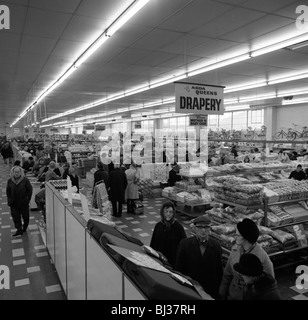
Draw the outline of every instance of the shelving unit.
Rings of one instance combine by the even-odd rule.
[[[298,225],[305,223],[308,223],[308,219],[281,225],[273,227],[269,227],[267,221],[267,213],[270,206],[294,203],[302,201],[307,201],[308,198],[295,199],[286,201],[277,202],[269,203],[266,196],[263,201],[263,205],[249,206],[245,206],[227,201],[219,199],[215,199],[213,200],[230,206],[234,206],[245,209],[256,209],[254,210],[263,209],[264,211],[264,226],[268,227],[273,230],[285,228],[289,226]],[[273,263],[284,258],[288,255],[302,250],[307,252],[307,256],[308,258],[308,245],[299,246],[287,249],[283,243],[283,249],[275,252],[268,253],[269,256],[273,262]],[[292,263],[286,263],[286,261],[281,265],[275,266],[275,269],[283,268],[291,265],[295,263],[301,262],[297,260]],[[228,248],[222,246],[223,252],[225,258],[229,256],[230,252]],[[303,261],[307,261],[307,258],[303,258]]]

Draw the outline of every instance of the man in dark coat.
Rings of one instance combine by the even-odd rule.
[[[12,163],[13,161],[13,152],[12,148],[10,144],[11,143],[7,141],[4,145],[1,150],[1,155],[2,155],[4,160],[4,164],[7,164],[7,159],[9,159],[9,163]]]
[[[222,252],[220,244],[215,240],[209,237],[211,221],[207,216],[203,215],[193,219],[193,228],[195,232],[195,236],[181,240],[178,246],[175,269],[199,282],[203,289],[215,299],[218,299],[218,291],[223,272],[222,257]]]
[[[299,181],[303,180],[307,180],[305,179],[307,178],[305,173],[302,168],[302,165],[298,164],[296,170],[292,171],[289,176],[289,179],[299,180]]]
[[[105,171],[104,166],[105,165],[101,162],[98,162],[97,165],[97,169],[98,169],[94,174],[94,180],[93,191],[95,186],[98,182],[104,181],[106,189],[108,192],[109,188],[109,175],[107,171]]]
[[[172,168],[169,172],[169,177],[168,182],[169,186],[175,186],[175,184],[177,181],[181,181],[181,176],[179,175],[178,174],[180,170],[180,166],[176,163],[171,165],[172,167]]]
[[[31,200],[33,188],[29,180],[25,177],[23,169],[19,166],[14,166],[11,170],[11,178],[8,180],[6,190],[8,205],[11,209],[11,214],[15,227],[18,230],[11,236],[15,237],[23,234],[23,232],[26,232],[29,222],[29,204]],[[22,218],[23,220],[23,226],[22,223]]]
[[[122,204],[124,203],[125,199],[125,191],[128,183],[127,180],[126,174],[121,169],[120,171],[120,166],[116,163],[115,168],[115,169],[110,172],[109,173],[109,188],[110,186],[109,194],[109,198],[112,204],[113,210],[113,216],[117,217],[121,217],[122,213]]]

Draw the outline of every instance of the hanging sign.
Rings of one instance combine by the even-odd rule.
[[[175,82],[175,90],[176,102],[175,113],[190,113],[199,115],[220,114],[220,115],[224,114],[223,94],[224,86],[218,86],[202,84],[185,83],[181,82]]]
[[[191,115],[189,116],[190,126],[207,126],[208,118],[208,116],[207,115],[203,116],[199,115]]]
[[[93,125],[84,125],[83,128],[83,130],[94,130],[95,128],[95,126]]]
[[[104,131],[106,129],[104,125],[96,125],[95,127],[96,131]]]

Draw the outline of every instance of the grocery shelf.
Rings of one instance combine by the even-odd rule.
[[[280,229],[281,228],[290,226],[299,224],[308,223],[308,220],[302,220],[304,221],[299,221],[290,223],[277,226],[273,227],[271,227],[272,230],[276,229]]]
[[[232,206],[234,206],[244,209],[254,209],[256,210],[265,208],[263,207],[265,206],[261,204],[259,205],[243,205],[235,203],[220,199],[214,198],[213,202],[214,201],[218,202]]]

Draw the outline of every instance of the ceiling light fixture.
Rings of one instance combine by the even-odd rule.
[[[285,82],[297,80],[306,78],[308,77],[308,73],[306,71],[305,73],[297,74],[292,76],[284,77],[273,79],[268,81],[268,84],[271,85]]]
[[[188,72],[188,77],[189,77],[193,76],[213,70],[239,62],[249,59],[250,59],[250,55],[247,53],[245,54],[227,59],[220,61],[215,62],[208,65],[199,69],[192,71]]]
[[[246,105],[230,106],[225,107],[225,110],[226,112],[231,111],[236,111],[248,109],[250,108],[250,105],[248,104]]]
[[[107,99],[99,100],[91,104],[86,105],[78,108],[72,109],[69,114],[81,111],[87,109],[92,108],[111,101],[117,100],[129,95],[144,91],[170,83],[178,80],[200,74],[242,61],[244,61],[250,58],[268,53],[282,48],[287,46],[308,40],[308,35],[306,32],[305,34],[271,44],[259,49],[254,50],[249,53],[242,54],[225,58],[222,60],[216,61],[210,64],[208,63],[204,66],[175,77],[171,77],[170,79],[166,79],[159,80],[151,85],[147,85],[133,90],[128,91],[125,93],[119,94],[111,98]],[[41,122],[49,121],[63,116],[63,113],[45,119]],[[112,36],[112,28],[109,32],[107,28],[107,34]],[[244,89],[238,88],[237,92]],[[262,86],[262,84],[258,84],[258,86]]]
[[[284,100],[282,101],[282,105],[287,105],[298,104],[307,103],[308,105],[308,98],[302,98],[304,99],[290,100]]]
[[[136,0],[123,12],[120,15],[95,41],[90,45],[64,73],[54,82],[52,86],[45,90],[42,95],[39,96],[33,104],[26,108],[26,109],[22,114],[22,116],[20,116],[12,123],[10,127],[14,125],[25,115],[27,111],[31,110],[34,106],[37,103],[47,96],[48,94],[61,84],[64,80],[70,76],[73,71],[74,71],[83,63],[107,40],[120,28],[140,10],[150,1],[148,0]]]
[[[228,93],[235,92],[239,91],[244,90],[252,89],[260,87],[265,86],[268,84],[267,81],[261,81],[259,82],[250,84],[239,86],[228,87],[224,89],[224,93]]]
[[[285,48],[291,50],[296,50],[302,48],[306,46],[308,46],[308,41],[304,41],[287,47]]]
[[[255,57],[258,56],[275,51],[279,49],[280,49],[303,42],[308,40],[308,33],[306,33],[299,36],[293,37],[289,39],[286,39],[277,43],[272,44],[259,49],[253,50],[251,53],[251,57]]]

